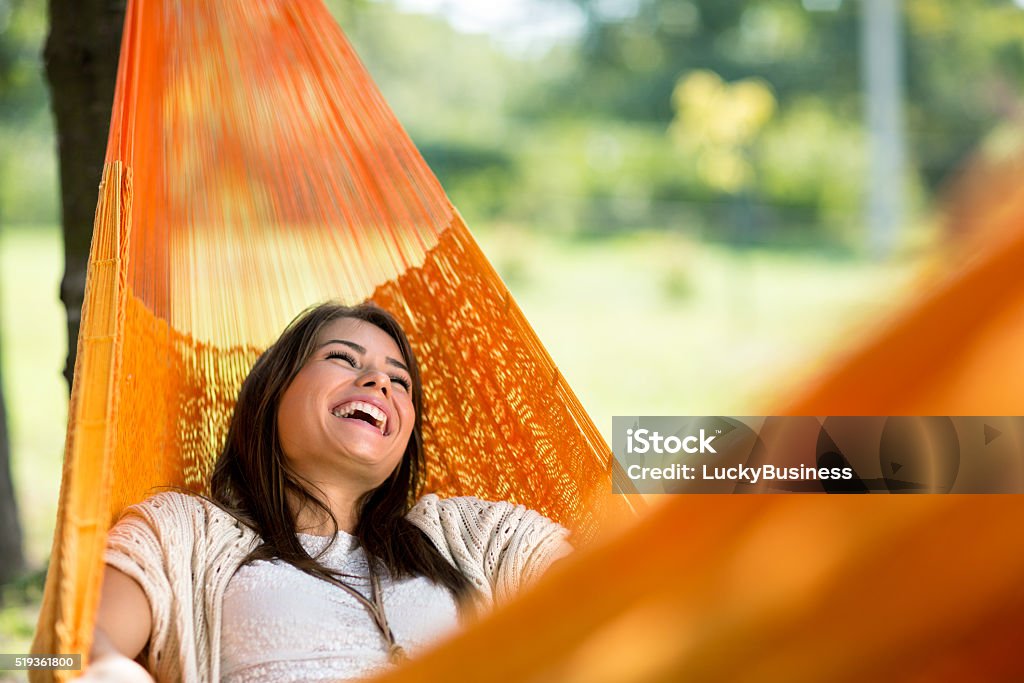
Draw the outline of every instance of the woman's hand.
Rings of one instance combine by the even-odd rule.
[[[115,653],[111,653],[101,656],[93,661],[81,677],[73,680],[79,683],[155,683],[153,677],[141,666],[136,662],[123,655]]]

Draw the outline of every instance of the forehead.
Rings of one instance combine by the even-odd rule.
[[[365,348],[367,352],[381,354],[400,360],[405,360],[395,340],[386,332],[377,326],[365,321],[353,318],[338,318],[327,323],[320,331],[317,341],[318,347],[332,340],[338,340],[351,342]]]

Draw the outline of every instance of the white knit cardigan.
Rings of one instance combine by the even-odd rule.
[[[260,543],[257,534],[203,498],[177,493],[161,493],[127,509],[120,521],[110,531],[104,561],[136,580],[146,593],[153,617],[146,666],[158,681],[214,682],[220,679],[222,605],[226,586],[246,555]],[[543,573],[551,563],[571,552],[567,530],[536,512],[507,502],[490,502],[471,497],[442,499],[432,493],[421,498],[406,517],[425,533],[441,554],[464,574],[483,597],[485,605],[502,602]]]

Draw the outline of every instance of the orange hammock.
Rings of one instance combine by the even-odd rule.
[[[1024,512],[1016,498],[697,496],[671,498],[632,528],[595,536],[605,521],[625,518],[634,498],[610,495],[611,454],[325,9],[317,2],[214,3],[130,0],[111,131],[97,212],[72,396],[58,524],[35,652],[88,652],[107,529],[120,510],[162,484],[201,488],[225,431],[238,386],[257,355],[298,311],[321,299],[374,300],[399,315],[421,361],[429,410],[425,431],[430,488],[444,495],[469,494],[524,503],[571,527],[585,549],[546,576],[534,590],[428,655],[388,675],[390,681],[437,681],[474,671],[474,680],[673,681],[687,677],[726,680],[859,680],[882,671],[896,680],[1013,676],[1013,659],[1002,654],[1023,637],[1019,618],[1024,541],[987,523]],[[1024,292],[1021,280],[1005,279],[1010,264],[1024,259],[1024,233],[1018,231],[847,364],[841,365],[792,409],[795,413],[860,412],[1020,413],[1024,397],[999,392],[988,369],[1021,387],[1024,374],[1019,354],[1024,327],[1013,313]],[[998,293],[970,331],[945,327],[943,307],[975,292]],[[909,364],[906,380],[881,397],[851,390],[893,371],[890,357]],[[963,389],[945,393],[912,383],[940,368],[942,385]],[[924,330],[940,352],[921,357],[913,330]],[[1024,202],[1015,197],[1011,216],[1024,216]],[[1003,352],[989,361],[986,348]]]
[[[97,211],[72,395],[58,525],[36,648],[56,652],[88,652],[107,529],[123,507],[170,483],[201,490],[222,440],[239,386],[256,357],[300,310],[328,298],[354,303],[370,298],[399,316],[421,362],[427,411],[424,433],[429,489],[444,495],[467,495],[524,503],[570,527],[584,543],[603,517],[625,509],[626,499],[610,496],[610,450],[551,360],[323,5],[313,2],[187,3],[140,0],[129,3],[108,149]]]

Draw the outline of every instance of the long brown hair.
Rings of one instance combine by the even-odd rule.
[[[320,333],[327,324],[339,318],[354,318],[377,326],[395,341],[410,372],[415,423],[400,465],[383,484],[363,495],[357,503],[357,522],[353,533],[373,563],[375,558],[396,579],[421,575],[450,589],[459,602],[468,605],[475,592],[468,580],[440,554],[423,533],[404,517],[420,493],[424,468],[422,441],[423,391],[418,365],[407,338],[399,323],[389,312],[371,303],[354,306],[326,303],[309,308],[290,323],[277,341],[260,356],[241,387],[224,448],[215,464],[211,479],[211,499],[257,532],[263,541],[245,561],[280,559],[315,577],[338,576],[318,561],[325,551],[311,557],[296,538],[295,511],[289,507],[289,497],[323,512],[338,532],[337,520],[328,507],[286,463],[277,432],[277,410],[282,395],[314,351]]]

